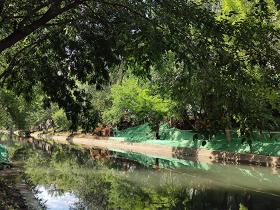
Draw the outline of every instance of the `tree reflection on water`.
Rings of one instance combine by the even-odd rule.
[[[62,195],[66,192],[72,193],[80,200],[73,205],[72,204],[71,209],[182,209],[252,209],[275,209],[280,208],[280,199],[277,195],[256,193],[254,189],[250,190],[229,185],[225,187],[223,182],[219,182],[220,177],[217,175],[205,176],[206,172],[210,174],[214,172],[195,168],[190,168],[186,170],[177,169],[177,170],[164,169],[159,171],[153,169],[167,161],[146,157],[142,157],[142,164],[139,164],[139,156],[135,156],[138,161],[134,160],[132,156],[122,155],[119,153],[96,149],[91,149],[79,148],[67,145],[58,145],[40,141],[30,140],[31,144],[22,144],[15,149],[13,160],[23,160],[25,174],[32,183],[37,186],[45,186],[49,194],[53,194]],[[260,180],[260,178],[255,176],[251,178],[248,175],[248,180]],[[242,174],[240,169],[236,169],[236,174]],[[279,176],[275,176],[273,182],[279,180]],[[149,167],[154,160],[154,166]],[[169,166],[173,164],[168,162]]]

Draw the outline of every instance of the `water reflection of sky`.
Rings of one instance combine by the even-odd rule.
[[[48,210],[68,210],[72,208],[75,204],[79,202],[79,200],[74,194],[70,193],[67,192],[60,195],[54,193],[50,193],[49,189],[48,189],[43,186],[39,186],[36,188],[38,191],[37,198],[42,199],[43,202],[45,202],[45,206],[46,206]]]

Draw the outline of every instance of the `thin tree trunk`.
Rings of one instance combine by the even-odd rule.
[[[231,130],[228,128],[225,129],[226,138],[229,144],[230,142],[231,144],[232,140]]]

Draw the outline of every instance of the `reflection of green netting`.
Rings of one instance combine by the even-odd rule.
[[[212,166],[206,163],[199,162],[195,162],[190,160],[183,160],[177,159],[171,158],[173,159],[160,159],[159,162],[161,168],[169,168],[176,169],[181,168],[179,169],[188,168],[194,168],[198,169],[209,170],[211,167]]]
[[[189,160],[185,160],[162,158],[158,158],[158,163],[160,168],[173,168],[171,169],[180,168],[196,168],[200,169],[209,170],[210,166],[209,164],[205,163],[194,162]],[[155,157],[147,156],[142,154],[129,152],[116,152],[117,156],[122,157],[124,157],[130,160],[133,160],[139,163],[144,166],[151,168],[155,168],[156,166],[156,159]]]
[[[116,152],[117,156],[123,157],[129,159],[129,160],[133,160],[139,163],[144,166],[149,167],[153,167],[155,164],[155,159],[151,157],[137,153],[125,152]]]
[[[155,132],[152,131],[151,127],[147,124],[143,124],[138,126],[133,127],[120,131],[116,131],[116,137],[122,137],[126,138],[127,141],[136,142],[147,141],[145,140],[151,139],[155,139]]]
[[[0,144],[0,164],[6,163],[7,165],[9,163],[8,156],[8,152],[5,146]]]

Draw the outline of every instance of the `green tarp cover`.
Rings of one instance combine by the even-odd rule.
[[[160,136],[160,140],[155,140],[155,133],[148,124],[144,124],[139,126],[133,127],[120,131],[118,131],[116,137],[129,142],[139,142],[149,144],[164,145],[176,147],[201,148],[218,151],[227,151],[237,153],[251,153],[263,155],[280,156],[280,132],[263,132],[261,133],[257,131],[253,132],[251,137],[252,143],[252,152],[247,141],[243,142],[241,138],[238,137],[237,131],[233,130],[231,132],[231,143],[229,143],[226,137],[225,133],[221,132],[213,136],[209,139],[205,140],[203,136],[198,134],[193,131],[189,130],[180,130],[176,128],[171,128],[166,124],[161,125],[159,131]]]
[[[170,128],[167,124],[163,124],[162,126],[161,124],[159,131],[160,139],[163,140],[193,140],[196,133],[190,130],[180,130],[176,128]]]
[[[9,162],[8,156],[8,152],[5,146],[0,144],[0,164],[8,164]]]
[[[141,125],[125,129],[126,130],[116,131],[115,137],[121,137],[127,140],[127,141],[136,142],[141,142],[149,140],[155,139],[155,133],[147,123]],[[189,130],[181,130],[174,128],[169,128],[167,124],[163,124],[162,126],[161,124],[159,131],[160,139],[163,140],[176,140],[174,141],[183,140],[193,140],[193,138],[196,133]]]
[[[134,142],[140,142],[145,141],[149,139],[155,139],[155,132],[152,131],[151,127],[147,124],[144,124],[137,126],[125,129],[126,130],[116,131],[115,137],[122,137],[126,139],[127,141]]]

